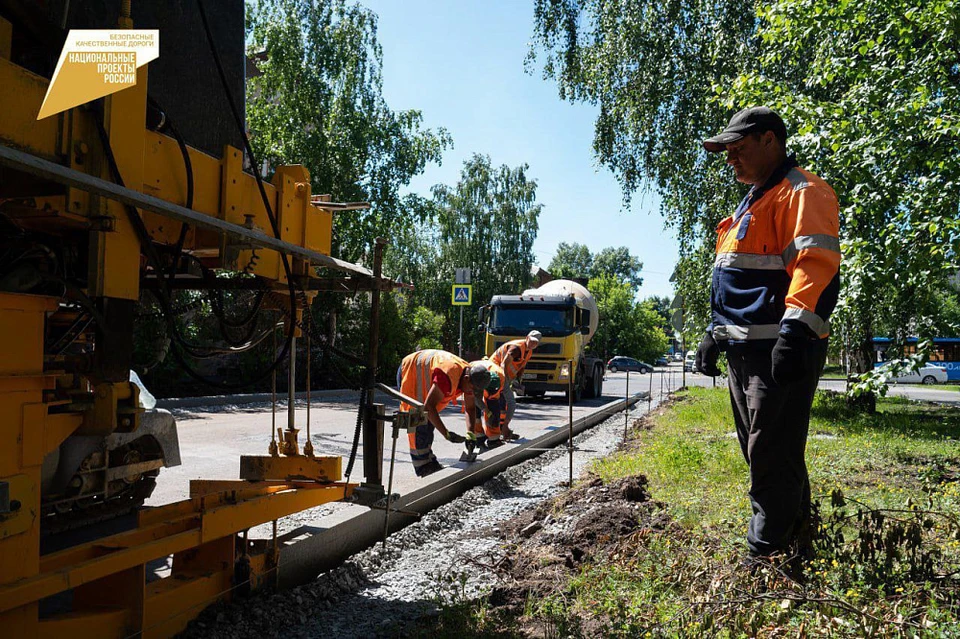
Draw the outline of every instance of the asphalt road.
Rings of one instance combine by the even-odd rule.
[[[181,466],[161,470],[156,489],[146,504],[154,506],[188,498],[190,479],[235,479],[239,477],[239,456],[267,454],[273,418],[270,404],[252,404],[173,409],[178,425],[182,462]],[[311,438],[317,455],[341,455],[346,470],[352,443],[358,403],[356,398],[311,402]],[[532,439],[549,430],[565,427],[568,421],[568,404],[562,394],[549,393],[541,399],[520,397],[512,427],[523,439]],[[650,375],[629,374],[630,394],[652,390],[654,399],[682,385],[682,372],[677,365]],[[627,373],[609,373],[605,379],[602,397],[578,402],[572,411],[575,420],[625,396],[628,384]],[[416,477],[411,464],[405,435],[401,433],[397,447],[394,491],[401,493],[422,485],[425,480]],[[443,466],[467,467],[458,460],[464,447],[435,437],[434,451]],[[450,407],[441,414],[447,427],[461,434],[466,430],[465,419],[458,408]],[[302,447],[306,423],[306,402],[297,401],[296,422],[301,431]],[[280,403],[277,410],[276,423],[279,428],[287,425],[286,403]],[[352,481],[362,481],[362,449],[357,456]],[[391,443],[388,432],[384,447],[384,478],[387,474]],[[396,403],[383,396],[379,396],[389,412],[396,408]],[[502,454],[510,447],[506,445],[500,449],[484,452],[483,456]],[[709,378],[698,377],[709,385]],[[688,374],[688,383],[695,379]]]
[[[267,454],[272,420],[270,404],[173,409],[178,425],[182,459],[182,466],[162,470],[154,493],[147,505],[159,505],[187,498],[191,479],[238,479],[240,455]],[[318,455],[342,455],[344,470],[351,450],[357,407],[357,398],[317,401],[311,404],[311,427],[313,444]],[[549,394],[542,399],[520,398],[513,424],[514,430],[524,438],[533,438],[549,430],[565,427],[568,419],[568,406],[562,394]],[[683,384],[685,378],[678,363],[649,374],[629,373],[629,389],[631,394],[643,391],[651,392],[654,400]],[[573,417],[578,419],[627,394],[628,373],[607,373],[601,398],[581,401],[574,406]],[[416,477],[411,464],[405,438],[402,433],[397,446],[395,490],[402,493],[423,485],[424,480]],[[960,392],[929,389],[914,385],[891,386],[890,394],[926,401],[960,403]],[[443,465],[463,468],[467,465],[458,461],[463,447],[436,437],[433,449]],[[461,434],[465,432],[465,421],[458,408],[450,407],[441,415],[448,426]],[[699,374],[687,373],[685,379],[687,386],[726,385],[726,379],[714,379]],[[302,444],[306,421],[306,403],[300,400],[296,413]],[[823,380],[819,386],[824,389],[843,391],[843,381]],[[352,481],[362,480],[362,451],[358,451]],[[278,427],[287,424],[286,405],[278,405],[276,420]],[[384,477],[389,463],[390,441],[388,436],[384,448]],[[508,446],[482,454],[487,455],[503,454]],[[388,412],[397,406],[384,397]]]

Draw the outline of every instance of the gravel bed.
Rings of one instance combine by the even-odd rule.
[[[381,544],[356,555],[337,569],[324,573],[311,583],[281,593],[260,594],[211,607],[187,628],[184,637],[289,637],[294,638],[403,636],[404,629],[424,617],[436,614],[440,602],[471,599],[491,590],[497,583],[496,563],[505,555],[499,525],[527,509],[531,509],[565,489],[569,471],[568,453],[564,447],[514,466],[449,503],[423,516],[421,520],[390,536],[385,547]],[[574,455],[574,477],[578,477],[591,461],[614,451],[622,439],[625,417],[622,411],[574,439],[579,450]],[[646,413],[646,405],[640,402],[629,412],[632,419]]]

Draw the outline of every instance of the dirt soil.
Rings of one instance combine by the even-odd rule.
[[[487,599],[490,606],[511,617],[519,618],[520,626],[526,636],[542,636],[543,630],[536,622],[524,623],[523,612],[528,600],[539,600],[564,588],[570,577],[576,575],[584,563],[603,560],[623,546],[624,540],[633,535],[644,535],[653,530],[663,530],[670,522],[662,503],[651,500],[646,488],[647,480],[643,475],[636,475],[605,484],[596,476],[534,509],[526,511],[501,526],[501,535],[509,549],[498,565],[504,576],[502,584],[494,588]]]

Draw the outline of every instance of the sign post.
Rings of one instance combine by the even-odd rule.
[[[472,286],[470,282],[471,277],[470,268],[456,268],[455,283],[452,288],[452,305],[460,307],[459,322],[458,356],[462,357],[463,353],[463,307],[472,305]]]

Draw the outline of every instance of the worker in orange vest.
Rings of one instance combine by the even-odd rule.
[[[488,359],[471,362],[471,367],[483,368],[489,372],[490,380],[482,395],[483,403],[476,405],[477,419],[473,429],[468,431],[466,444],[469,455],[474,448],[494,448],[502,444],[501,433],[501,427],[502,395],[506,386],[506,377],[502,368]],[[479,420],[481,412],[483,419]]]
[[[443,468],[432,451],[433,435],[434,428],[446,439],[454,443],[464,443],[465,437],[447,429],[439,414],[447,405],[462,395],[467,422],[468,431],[474,431],[476,419],[475,396],[483,393],[490,380],[490,373],[485,367],[472,367],[468,362],[449,352],[435,349],[427,349],[410,354],[404,358],[398,371],[397,384],[402,393],[423,403],[428,422],[408,431],[411,458],[417,475],[422,478]],[[403,401],[400,410],[411,410],[411,406]]]
[[[696,369],[709,376],[719,376],[718,356],[726,352],[729,390],[738,440],[750,473],[750,497],[753,513],[747,533],[748,565],[782,551],[792,556],[812,553],[811,539],[815,526],[811,504],[811,490],[805,456],[811,408],[828,349],[829,321],[839,296],[841,253],[838,198],[830,185],[786,154],[787,128],[780,116],[767,107],[750,107],[735,113],[724,131],[702,143],[707,152],[725,153],[736,180],[751,187],[733,214],[719,223],[711,293],[712,320],[696,354]]]
[[[491,356],[491,361],[503,369],[506,379],[501,404],[503,411],[500,425],[502,432],[503,439],[507,440],[516,439],[518,436],[512,432],[509,426],[516,408],[516,400],[512,384],[517,383],[522,393],[521,379],[525,368],[532,356],[534,351],[539,345],[542,335],[540,331],[532,330],[524,339],[508,341],[499,347]]]

